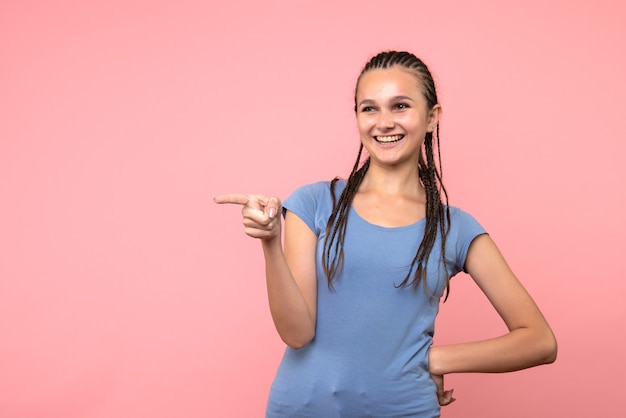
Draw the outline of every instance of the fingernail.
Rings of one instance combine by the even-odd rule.
[[[276,210],[274,209],[276,208],[270,208],[269,212],[269,216],[270,218],[274,218]]]

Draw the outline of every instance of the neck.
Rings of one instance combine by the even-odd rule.
[[[380,194],[389,195],[401,195],[410,196],[416,198],[424,196],[424,189],[419,179],[419,175],[417,166],[409,167],[405,166],[395,168],[381,167],[371,163],[369,168],[358,191],[376,192]]]

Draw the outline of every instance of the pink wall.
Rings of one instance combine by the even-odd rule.
[[[448,378],[458,400],[443,411],[443,417],[569,417],[622,416],[624,408],[622,391],[626,281],[618,268],[624,257],[626,86],[624,7],[615,1],[539,1],[408,2],[352,1],[279,2],[130,1],[86,2],[2,1],[0,15],[0,416],[13,418],[259,417],[283,346],[273,329],[266,304],[260,245],[243,235],[238,209],[212,205],[211,197],[222,192],[257,192],[285,197],[298,185],[347,173],[358,147],[351,100],[356,75],[370,54],[382,49],[410,49],[427,60],[439,81],[444,113],[442,128],[445,177],[452,203],[473,213],[489,230],[550,321],[561,343],[556,364],[509,375],[456,375]],[[438,322],[438,342],[462,341],[501,333],[504,327],[469,278],[458,277]]]

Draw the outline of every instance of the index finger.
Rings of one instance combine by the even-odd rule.
[[[219,195],[214,197],[214,201],[219,204],[236,204],[243,205],[247,204],[249,200],[249,196],[244,194],[226,194],[224,195]]]

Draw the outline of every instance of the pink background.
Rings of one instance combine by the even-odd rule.
[[[297,185],[348,173],[359,144],[352,109],[353,84],[364,62],[381,49],[409,49],[425,59],[438,79],[444,112],[441,132],[446,184],[453,204],[473,213],[491,233],[550,321],[561,345],[556,364],[507,375],[452,375],[447,380],[459,400],[443,410],[443,417],[614,417],[623,415],[625,283],[619,262],[624,261],[626,152],[625,9],[616,1],[356,1],[275,2],[131,1],[4,1],[0,10],[0,416],[10,418],[43,417],[262,417],[267,393],[284,346],[273,329],[266,302],[260,244],[243,235],[238,208],[213,205],[211,197],[224,192],[256,192],[286,197]],[[502,323],[468,277],[457,277],[438,321],[438,343],[489,337],[504,331]]]

